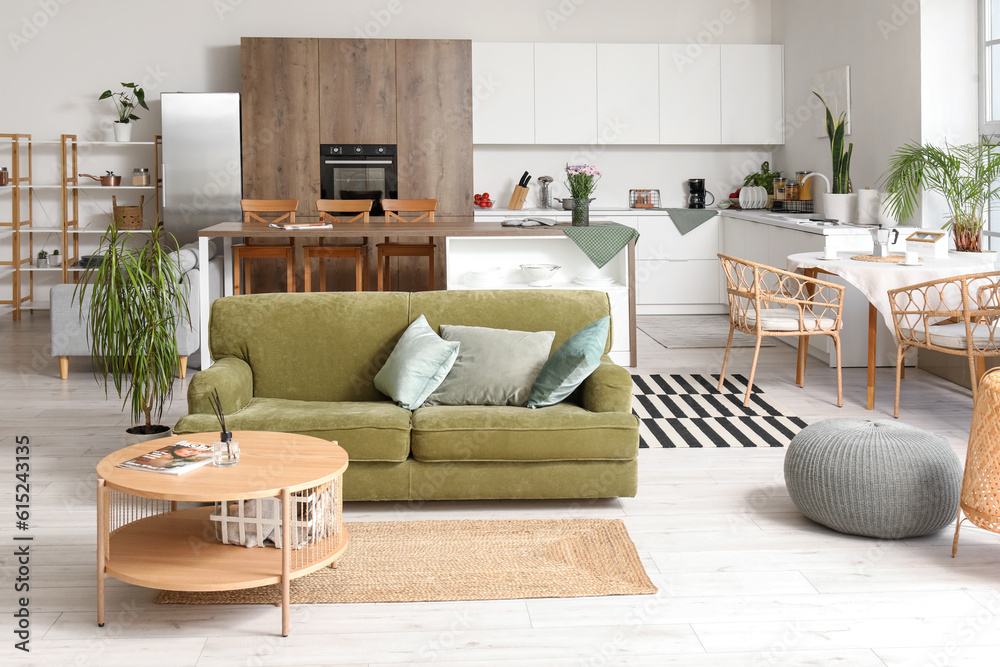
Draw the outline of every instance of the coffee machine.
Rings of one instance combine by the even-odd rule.
[[[705,179],[701,178],[695,178],[693,179],[688,179],[688,186],[689,194],[687,207],[693,209],[704,209],[706,205],[706,194],[710,195],[712,199],[709,205],[713,204],[715,200],[714,195],[706,190],[705,183]]]

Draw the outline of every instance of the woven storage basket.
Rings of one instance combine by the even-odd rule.
[[[136,206],[117,205],[115,196],[112,197],[113,207],[113,217],[118,229],[129,230],[137,230],[142,228],[143,224],[143,219],[142,210],[144,202],[144,195],[140,195],[140,203]]]
[[[209,517],[215,524],[217,539],[226,544],[235,544],[251,547],[263,547],[267,540],[279,549],[282,543],[281,528],[281,501],[277,498],[258,498],[239,501],[215,502],[215,510]],[[339,479],[327,484],[291,494],[292,506],[292,528],[291,544],[293,549],[300,549],[331,536],[340,536],[342,515],[342,487]]]

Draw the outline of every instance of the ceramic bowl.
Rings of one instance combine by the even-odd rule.
[[[529,278],[529,285],[536,286],[547,286],[551,284],[552,278],[561,267],[560,265],[550,264],[523,264],[519,266]]]

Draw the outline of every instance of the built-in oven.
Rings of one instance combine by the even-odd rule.
[[[321,164],[321,199],[374,199],[371,215],[384,215],[381,199],[398,199],[397,152],[395,144],[344,144],[321,144],[320,150]]]

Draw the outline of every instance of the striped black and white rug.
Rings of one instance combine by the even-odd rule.
[[[807,424],[798,417],[783,414],[781,410],[769,402],[758,387],[754,386],[749,407],[743,407],[747,378],[742,375],[728,375],[722,392],[717,391],[718,375],[690,374],[633,375],[633,411],[640,419],[640,447],[695,447],[784,447]]]

